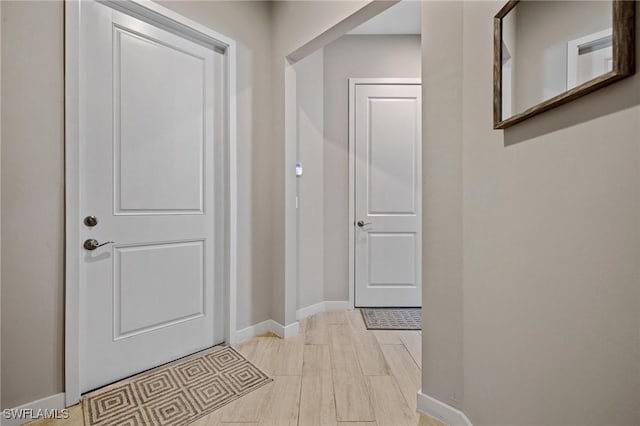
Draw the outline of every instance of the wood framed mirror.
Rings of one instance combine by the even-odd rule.
[[[633,74],[635,70],[635,1],[623,0],[582,1],[570,0],[544,1],[530,1],[510,0],[494,17],[494,129],[504,129],[536,115],[571,101]]]

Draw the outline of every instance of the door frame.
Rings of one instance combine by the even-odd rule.
[[[355,304],[355,287],[356,283],[355,262],[355,235],[356,231],[355,224],[356,219],[355,204],[356,191],[355,184],[356,177],[355,156],[355,120],[356,88],[360,85],[422,85],[421,78],[348,78],[349,93],[348,98],[348,145],[349,167],[348,181],[349,203],[348,223],[351,228],[349,235],[349,244],[348,248],[349,258],[349,308],[354,310]]]
[[[79,242],[80,220],[79,187],[79,131],[82,124],[79,112],[80,77],[82,64],[79,47],[81,36],[80,8],[85,1],[96,1],[104,5],[210,48],[224,55],[226,76],[225,110],[226,134],[225,140],[227,155],[226,162],[227,170],[225,222],[226,244],[224,256],[225,276],[224,290],[225,320],[225,343],[236,343],[236,326],[237,240],[237,153],[236,100],[236,41],[149,0],[65,0],[65,199],[65,392],[66,406],[75,405],[80,399],[80,378],[79,277],[81,246]]]

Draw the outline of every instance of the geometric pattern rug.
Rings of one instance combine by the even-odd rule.
[[[188,424],[272,381],[267,375],[231,347],[225,347],[199,353],[195,355],[149,371],[85,395],[82,400],[85,426],[158,426],[162,425],[181,426]]]
[[[422,330],[422,325],[421,308],[360,308],[366,328],[370,330]]]

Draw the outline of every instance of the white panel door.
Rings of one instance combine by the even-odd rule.
[[[222,342],[221,300],[214,284],[214,229],[215,211],[214,150],[218,139],[216,126],[220,93],[216,84],[218,53],[179,36],[94,2],[83,2],[81,9],[81,37],[80,112],[82,116],[80,134],[80,216],[95,216],[98,224],[82,224],[80,245],[84,247],[80,271],[80,379],[82,392],[92,389]],[[89,246],[92,239],[105,245],[95,248]]]
[[[355,134],[355,284],[355,307],[421,307],[421,86],[417,84],[357,84],[355,88],[354,123],[352,123]]]

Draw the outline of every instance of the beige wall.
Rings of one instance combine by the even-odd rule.
[[[461,408],[463,403],[464,390],[463,375],[463,312],[462,177],[462,113],[463,97],[462,88],[464,71],[461,51],[463,38],[462,2],[444,2],[423,2],[422,23],[423,172],[423,250],[422,272],[423,276],[423,332],[422,391],[443,402]]]
[[[2,308],[2,409],[64,391],[63,230],[63,6],[61,2],[2,2],[2,123],[10,123],[2,127],[2,212]],[[243,167],[238,177],[239,218],[239,258],[242,263],[238,278],[238,329],[270,318],[271,267],[271,203],[269,183],[272,179],[271,120],[270,50],[271,42],[270,8],[267,2],[185,2],[163,4],[238,41],[238,157]]]
[[[421,65],[420,35],[345,35],[324,48],[324,191],[324,272],[325,300],[334,301],[347,301],[349,295],[348,278],[348,235],[352,228],[348,215],[349,196],[348,187],[349,178],[348,125],[348,79],[360,77],[401,78],[419,78]]]
[[[6,408],[60,392],[64,389],[63,370],[64,359],[63,306],[63,219],[63,6],[61,2],[32,3],[26,2],[2,2],[2,142],[1,187],[2,281],[2,407]]]
[[[440,354],[439,345],[450,345],[453,357],[463,356],[463,410],[475,425],[640,425],[640,294],[638,262],[640,251],[640,163],[640,74],[501,132],[492,129],[492,19],[502,2],[467,2],[455,11],[455,6],[430,8],[434,15],[423,23],[425,40],[446,29],[451,21],[463,23],[463,43],[433,44],[426,54],[423,81],[430,81],[431,93],[425,91],[425,120],[428,120],[429,103],[454,102],[463,133],[446,122],[438,127],[442,137],[424,142],[433,145],[424,154],[438,150],[451,153],[450,141],[462,140],[462,172],[432,176],[436,191],[462,183],[462,222],[448,231],[452,237],[463,234],[463,291],[455,289],[456,280],[440,283],[425,282],[426,288],[448,286],[445,296],[463,308],[463,342],[454,342],[460,328],[448,325],[448,317],[439,323],[453,334],[423,332],[424,364]],[[446,76],[430,73],[429,56],[440,58],[446,55],[462,63],[462,98],[445,90]],[[423,389],[437,397],[448,395],[452,383],[432,383],[433,368],[423,375]],[[439,210],[425,210],[426,224],[447,220],[448,214],[459,215],[458,204]],[[439,299],[424,295],[424,310],[438,309]],[[426,251],[424,262],[434,264],[439,253]],[[460,78],[459,69],[451,77]]]

